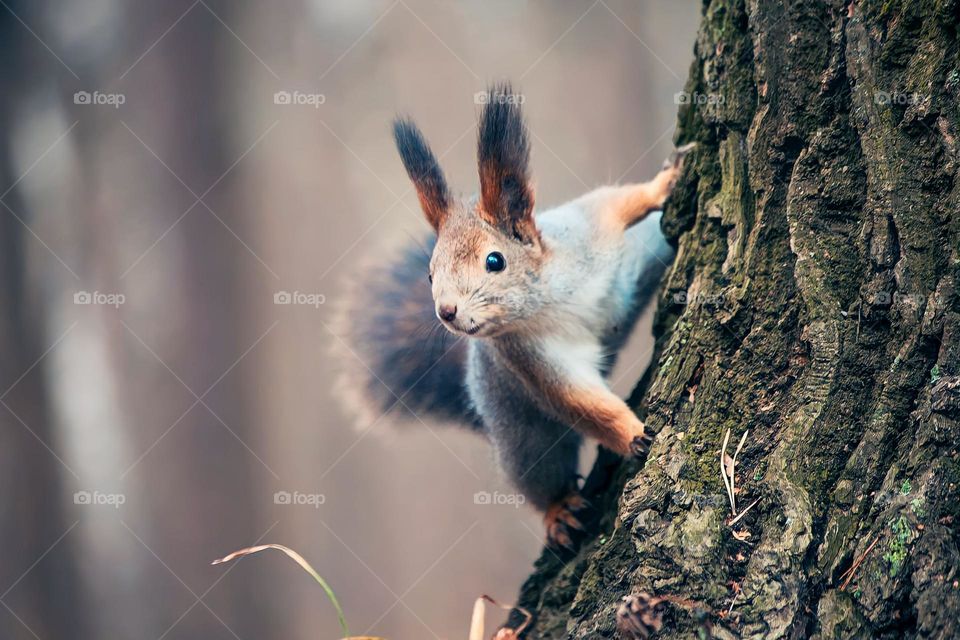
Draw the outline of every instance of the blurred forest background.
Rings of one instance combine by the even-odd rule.
[[[396,433],[384,422],[357,427],[331,390],[339,364],[329,359],[330,319],[342,295],[344,278],[359,262],[428,231],[388,135],[390,119],[399,111],[414,115],[440,155],[455,189],[475,190],[475,94],[493,80],[511,79],[523,96],[533,135],[534,167],[540,205],[560,202],[604,182],[648,179],[670,150],[678,97],[692,57],[698,1],[302,0],[228,2],[224,0],[0,0],[0,132],[0,621],[0,638],[220,639],[337,637],[336,617],[315,584],[281,556],[247,558],[233,565],[210,567],[213,558],[255,542],[280,542],[301,551],[336,588],[355,634],[366,630],[392,638],[465,638],[472,600],[483,592],[511,602],[541,547],[540,517],[510,504],[477,504],[476,493],[511,492],[495,471],[484,441],[437,425]],[[615,375],[621,394],[635,383],[648,359],[649,340],[640,339]],[[287,291],[295,304],[275,304]]]

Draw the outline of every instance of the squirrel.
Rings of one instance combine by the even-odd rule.
[[[608,386],[606,379],[636,320],[652,298],[674,253],[659,229],[660,212],[673,187],[692,144],[677,149],[654,179],[643,183],[601,187],[560,206],[536,213],[529,166],[530,144],[520,105],[508,83],[488,88],[478,125],[479,196],[467,201],[454,196],[425,137],[410,118],[397,118],[393,127],[396,146],[433,234],[426,248],[410,247],[402,257],[365,274],[358,286],[366,294],[342,310],[340,326],[350,350],[365,365],[341,384],[364,407],[380,409],[381,414],[404,412],[458,422],[487,435],[508,478],[543,515],[548,545],[571,547],[574,531],[583,528],[576,514],[587,506],[578,489],[578,457],[584,435],[622,456],[641,456],[652,441],[641,420]]]

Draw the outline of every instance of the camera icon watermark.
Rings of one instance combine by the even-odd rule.
[[[674,94],[674,103],[678,105],[692,104],[695,105],[721,105],[725,102],[725,98],[722,94],[712,93],[688,92],[682,91]]]
[[[91,292],[85,291],[76,291],[73,296],[73,302],[77,305],[95,305],[112,306],[116,308],[125,303],[125,295],[121,293],[111,293],[95,291]]]
[[[304,106],[311,106],[317,109],[326,102],[326,98],[325,94],[319,93],[307,93],[296,90],[292,92],[288,91],[279,91],[274,93],[274,104],[279,105]]]
[[[294,506],[309,506],[317,509],[326,502],[326,498],[324,494],[314,493],[304,493],[297,491],[290,492],[288,491],[278,491],[274,493],[273,500],[275,505]]]
[[[126,498],[125,494],[119,493],[106,493],[98,491],[90,491],[82,490],[74,493],[73,498],[74,505],[87,506],[109,506],[118,509],[126,502]]]
[[[278,291],[273,294],[274,304],[279,305],[297,305],[310,306],[317,308],[326,303],[325,295],[318,293],[309,293],[297,291],[292,292],[284,291]]]
[[[126,102],[125,94],[119,93],[104,93],[97,91],[90,92],[81,90],[74,93],[73,100],[75,105],[111,106],[117,109]]]
[[[485,491],[479,491],[474,494],[473,501],[475,505],[502,505],[511,506],[517,508],[526,503],[526,498],[523,494],[515,493],[502,493],[498,491],[491,492]]]

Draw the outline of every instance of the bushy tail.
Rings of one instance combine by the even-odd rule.
[[[401,256],[388,256],[355,276],[344,293],[333,331],[339,336],[335,341],[335,361],[341,372],[337,391],[359,418],[359,426],[365,429],[382,418],[394,422],[397,418],[416,421],[417,417],[457,422],[475,428],[480,423],[471,409],[465,386],[466,342],[445,330],[436,318],[428,275],[429,262],[435,238],[431,237],[424,247],[411,242]]]

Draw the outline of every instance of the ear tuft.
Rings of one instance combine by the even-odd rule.
[[[514,93],[509,83],[499,83],[487,90],[486,103],[481,113],[478,134],[478,160],[481,191],[479,212],[482,218],[494,226],[528,244],[537,242],[538,236],[533,219],[534,195],[529,176],[529,141],[520,106],[521,96]]]
[[[409,118],[399,118],[394,121],[393,127],[395,142],[405,168],[416,190],[423,210],[429,223],[438,231],[452,204],[452,197],[442,171],[436,158],[419,129]]]

